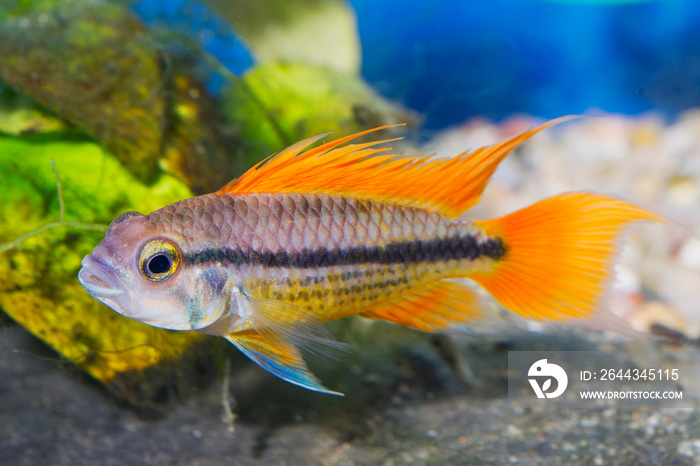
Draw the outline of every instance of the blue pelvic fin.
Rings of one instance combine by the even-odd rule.
[[[344,396],[343,393],[330,390],[322,386],[319,380],[311,373],[298,348],[294,345],[281,340],[273,340],[253,332],[247,333],[229,334],[226,338],[248,357],[267,371],[288,382],[310,390],[331,395]]]

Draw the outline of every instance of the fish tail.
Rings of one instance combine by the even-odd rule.
[[[506,252],[500,260],[494,261],[493,266],[470,277],[480,284],[506,308],[525,317],[543,320],[589,319],[597,312],[606,288],[610,282],[612,264],[616,256],[617,243],[624,229],[635,221],[664,221],[659,217],[644,209],[608,196],[583,192],[575,192],[555,196],[503,217],[486,221],[475,222],[487,235],[502,238]]]

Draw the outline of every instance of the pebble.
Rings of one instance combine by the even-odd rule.
[[[691,268],[695,270],[700,270],[700,239],[696,238],[690,238],[684,242],[678,254],[678,260],[680,264],[688,268]]]
[[[598,426],[599,424],[599,420],[595,417],[585,417],[580,420],[579,424],[581,427],[588,428],[594,428]]]
[[[517,427],[514,425],[510,424],[506,427],[505,434],[505,435],[511,438],[523,437],[522,436],[522,430]]]
[[[692,439],[683,441],[678,443],[677,451],[680,455],[697,459],[700,459],[700,439]]]

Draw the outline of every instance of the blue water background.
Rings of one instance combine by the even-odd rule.
[[[637,114],[653,109],[672,117],[683,110],[700,105],[700,0],[660,0],[626,4],[536,0],[443,1],[349,0],[356,13],[362,46],[362,76],[379,92],[423,114],[427,129],[441,128],[477,115],[499,120],[515,113],[525,113],[547,118],[597,109],[628,114]],[[192,0],[139,0],[134,9],[150,24],[161,22],[187,32],[234,73],[241,73],[254,63],[245,45],[230,27],[203,4]],[[210,88],[217,93],[223,81],[214,75],[209,82]]]

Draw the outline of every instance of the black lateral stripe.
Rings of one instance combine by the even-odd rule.
[[[446,261],[450,260],[487,258],[500,261],[508,251],[501,238],[491,238],[479,244],[473,236],[444,238],[427,241],[410,241],[370,247],[362,246],[345,249],[325,250],[327,249],[305,250],[300,252],[272,251],[257,251],[226,248],[218,249],[213,248],[189,254],[183,254],[184,264],[193,265],[214,262],[228,262],[238,266],[249,265],[262,265],[268,267],[301,268],[314,268],[346,265],[373,264],[389,264]]]

